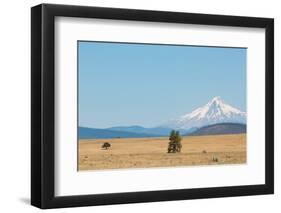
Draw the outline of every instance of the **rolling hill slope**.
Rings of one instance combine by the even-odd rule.
[[[214,135],[233,134],[237,134],[246,133],[246,126],[245,124],[231,123],[218,123],[220,124],[215,124],[202,127],[190,134],[187,135],[191,136],[208,135]]]
[[[100,129],[83,127],[79,127],[78,131],[78,135],[79,139],[94,139],[94,138],[98,139],[105,138],[103,139],[110,138],[133,138],[152,137],[156,137],[160,135],[154,135],[142,133],[129,132],[123,131],[117,131],[105,129]]]

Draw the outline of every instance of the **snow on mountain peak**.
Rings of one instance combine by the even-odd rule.
[[[246,123],[246,113],[239,110],[227,104],[218,96],[216,96],[210,101],[205,105],[196,109],[190,113],[181,116],[177,119],[172,120],[163,126],[172,128],[181,129],[187,129],[195,127],[200,127],[213,124],[230,122],[233,123]]]
[[[222,102],[222,100],[220,96],[217,96],[213,98],[210,102]]]

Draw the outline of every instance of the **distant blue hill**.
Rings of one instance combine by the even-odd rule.
[[[123,126],[107,128],[107,130],[120,131],[130,132],[134,133],[143,134],[147,134],[153,136],[155,135],[160,136],[164,136],[168,135],[171,131],[173,129],[169,128],[156,127],[154,128],[147,128],[140,126],[134,125],[136,126]]]
[[[94,139],[94,138],[98,139],[105,138],[103,139],[112,138],[133,138],[152,137],[158,137],[162,135],[155,135],[157,134],[151,135],[152,134],[139,133],[124,131],[119,131],[107,129],[100,129],[83,127],[79,127],[78,134],[79,139]]]
[[[232,134],[239,134],[246,133],[246,129],[247,129],[245,124],[237,123],[217,123],[219,124],[215,124],[202,127],[195,131],[191,133],[190,133],[186,135],[192,136],[209,135],[213,135]]]
[[[135,125],[133,126],[123,126],[107,128],[107,130],[120,131],[131,132],[136,133],[147,134],[153,136],[168,136],[173,129],[172,128],[162,127],[145,128],[145,127]],[[181,134],[185,134],[190,133],[198,129],[196,128],[192,128],[188,130],[181,129],[177,129],[179,130]]]
[[[114,127],[103,129],[93,128],[83,127],[79,127],[79,137],[80,139],[101,138],[132,138],[153,137],[161,137],[168,136],[170,133],[172,129],[170,128],[161,127],[147,128],[140,126],[135,125],[133,126],[122,126]],[[181,129],[179,130],[181,134],[187,134],[197,130],[197,128],[192,128],[188,130],[183,130]]]

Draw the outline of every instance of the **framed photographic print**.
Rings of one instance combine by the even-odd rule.
[[[272,194],[274,189],[274,21],[270,18],[243,17],[187,13],[109,8],[43,4],[31,8],[31,59],[32,84],[31,197],[32,205],[42,208],[52,208],[97,205],[177,200],[265,194]]]

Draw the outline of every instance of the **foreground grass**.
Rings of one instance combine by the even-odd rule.
[[[201,165],[235,164],[241,164],[246,163],[246,134],[234,134],[232,135],[195,136],[189,137],[183,137],[182,144],[183,145],[181,153],[167,153],[168,142],[168,137],[156,138],[130,138],[83,140],[79,140],[79,149],[78,153],[79,161],[78,170],[85,170],[115,169],[120,168],[139,168],[162,167],[180,166]],[[101,149],[101,147],[104,142],[109,142],[112,146],[107,150]]]

